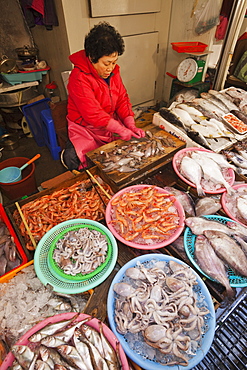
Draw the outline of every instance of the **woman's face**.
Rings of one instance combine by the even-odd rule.
[[[104,78],[104,79],[108,78],[115,67],[116,64],[118,59],[118,53],[116,52],[110,55],[101,57],[98,61],[97,63],[92,63],[92,64],[96,70],[100,77]]]

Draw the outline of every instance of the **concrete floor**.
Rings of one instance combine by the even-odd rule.
[[[54,160],[47,146],[39,147],[33,138],[21,137],[19,141],[19,146],[14,150],[2,150],[2,157],[0,158],[0,162],[10,158],[17,157],[25,157],[30,159],[39,153],[41,157],[35,161],[35,176],[37,188],[39,188],[42,182],[48,180],[68,171],[62,164],[60,160]],[[3,205],[9,204],[13,202],[8,199],[3,195]],[[20,130],[20,135],[22,132]]]

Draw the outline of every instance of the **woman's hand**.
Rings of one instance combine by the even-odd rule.
[[[124,119],[124,125],[134,133],[136,135],[133,135],[134,137],[139,138],[145,137],[145,131],[141,129],[136,127],[134,119],[132,116],[129,116]]]
[[[128,128],[127,128],[121,124],[116,120],[112,119],[111,118],[107,126],[106,127],[107,130],[113,133],[114,133],[118,134],[121,139],[126,141],[130,140],[132,136],[138,138],[137,134],[136,134],[131,130]]]

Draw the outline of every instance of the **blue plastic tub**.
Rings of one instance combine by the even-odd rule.
[[[51,113],[51,108],[41,111],[41,117],[43,124],[43,129],[44,137],[46,145],[49,149],[54,160],[58,160],[59,158],[59,153],[61,152],[61,148],[58,144],[57,141],[57,137]]]

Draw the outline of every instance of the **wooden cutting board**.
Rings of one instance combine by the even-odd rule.
[[[107,144],[87,153],[87,157],[99,168],[102,177],[111,186],[114,191],[117,191],[123,187],[134,183],[138,180],[139,181],[144,178],[149,176],[161,168],[167,163],[172,160],[174,154],[179,150],[185,147],[186,143],[167,132],[152,124],[144,127],[144,131],[150,131],[152,135],[151,140],[146,134],[146,137],[142,139],[133,139],[127,142],[120,139]],[[135,171],[131,172],[120,172],[118,168],[110,172],[104,170],[105,166],[103,163],[105,156],[113,157],[113,150],[124,148],[127,145],[133,145],[132,142],[135,141],[141,142],[145,141],[145,146],[149,142],[155,140],[155,137],[162,138],[163,140],[158,139],[163,145],[163,150],[154,155],[147,157],[143,157]],[[167,145],[164,145],[166,141]]]

